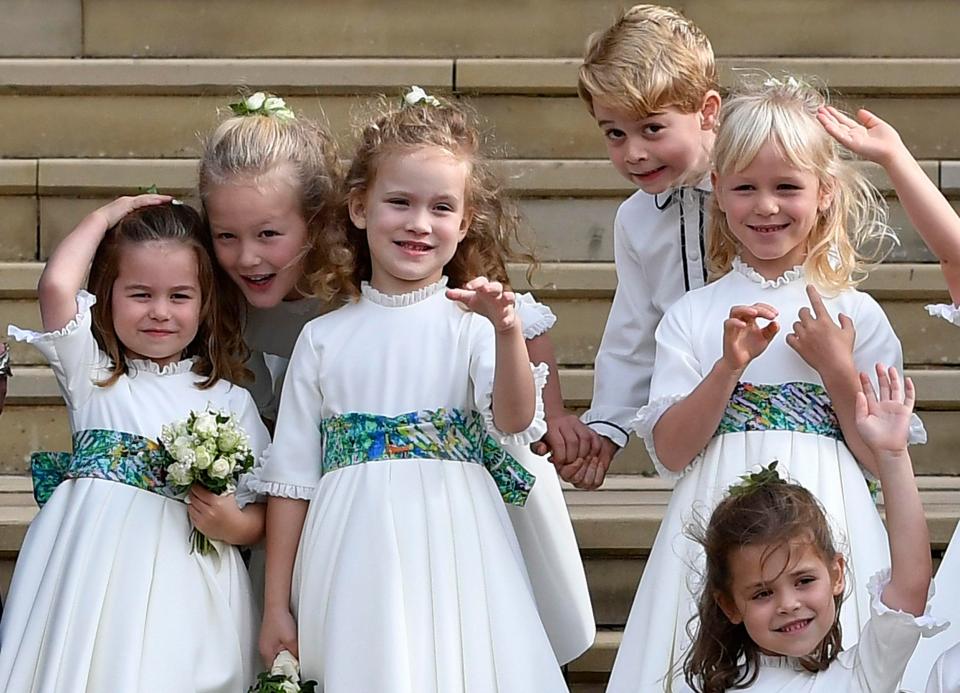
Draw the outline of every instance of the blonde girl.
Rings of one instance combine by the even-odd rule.
[[[902,367],[901,347],[878,303],[853,287],[864,274],[858,247],[886,235],[884,202],[848,162],[816,120],[823,99],[817,91],[792,78],[742,86],[723,106],[714,152],[709,261],[718,278],[705,288],[689,293],[667,312],[657,332],[657,356],[649,405],[639,412],[635,424],[660,474],[677,482],[637,593],[611,681],[611,691],[656,690],[670,684],[689,642],[685,625],[695,614],[689,575],[703,560],[699,547],[684,537],[682,529],[692,506],[712,507],[729,484],[753,466],[778,459],[783,470],[813,493],[822,504],[836,532],[850,544],[849,580],[855,596],[843,614],[845,645],[853,644],[870,614],[864,582],[888,561],[885,533],[862,471],[877,471],[872,452],[861,440],[854,418],[860,371],[871,372],[876,361]],[[632,661],[638,654],[659,666],[658,676],[639,682]],[[919,439],[923,429],[916,418],[914,436]]]

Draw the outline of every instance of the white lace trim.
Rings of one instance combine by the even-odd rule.
[[[684,399],[687,395],[677,394],[656,398],[640,409],[630,423],[629,428],[642,438],[649,455],[658,474],[663,478],[670,480],[675,480],[683,477],[695,461],[693,461],[682,470],[678,472],[667,469],[658,459],[655,448],[653,430],[656,424],[665,412],[677,402]]]
[[[22,329],[13,325],[8,326],[8,336],[21,342],[25,342],[30,344],[54,341],[59,338],[75,333],[85,321],[89,320],[91,307],[97,302],[97,297],[81,288],[76,295],[77,315],[63,327],[57,330],[48,332],[40,332]]]
[[[557,319],[555,315],[549,307],[539,302],[529,293],[516,294],[516,310],[521,312],[521,306],[524,313],[535,313],[535,319],[528,321],[524,321],[522,326],[524,339],[528,340],[533,339],[543,334],[553,327]]]
[[[925,444],[927,441],[927,433],[924,425],[919,416],[915,412],[911,416],[908,435],[908,444]]]
[[[301,486],[294,484],[290,484],[279,482],[264,481],[257,479],[248,481],[248,487],[252,493],[268,496],[310,501],[313,497],[315,491],[315,487]]]
[[[257,470],[255,469],[240,476],[234,496],[238,506],[241,510],[249,504],[266,501],[264,497],[257,493],[251,488],[251,484],[257,481]]]
[[[127,359],[127,363],[131,370],[130,375],[134,375],[139,372],[145,372],[157,375],[164,376],[186,373],[191,372],[195,362],[193,358],[189,358],[166,364],[162,366],[154,361],[147,359]]]
[[[774,289],[788,284],[796,280],[803,278],[804,274],[802,265],[798,265],[787,271],[775,279],[768,279],[764,277],[752,267],[744,262],[739,256],[735,256],[732,261],[732,269],[764,288],[770,288]]]
[[[549,367],[544,362],[536,365],[531,364],[535,388],[535,411],[533,419],[526,429],[516,433],[508,434],[501,431],[495,426],[492,408],[492,381],[483,395],[481,406],[481,412],[488,432],[502,445],[526,445],[540,440],[546,432],[547,428],[542,397],[542,391],[549,375]]]
[[[414,305],[446,289],[448,278],[444,275],[440,280],[434,283],[407,293],[397,294],[388,294],[381,292],[373,287],[367,282],[361,282],[361,292],[363,297],[376,304],[387,307],[404,307]]]
[[[907,622],[912,622],[920,631],[922,637],[931,637],[943,631],[950,625],[949,621],[930,615],[931,602],[935,592],[935,585],[932,579],[928,588],[927,601],[923,614],[919,616],[892,609],[882,602],[882,593],[891,580],[891,571],[888,567],[871,576],[867,586],[870,597],[871,607],[874,614],[878,616],[890,614]]]
[[[925,306],[929,316],[941,318],[956,326],[960,326],[960,306],[955,306],[951,304],[933,304]]]

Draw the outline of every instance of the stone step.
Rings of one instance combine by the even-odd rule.
[[[198,7],[187,0],[169,0],[159,3],[143,0],[46,0],[42,13],[29,3],[10,2],[0,33],[0,54],[12,56],[202,56],[231,57],[376,56],[434,57],[451,55],[485,57],[503,56],[562,57],[580,55],[587,35],[610,24],[624,3],[607,0],[538,0],[490,5],[459,3],[441,13],[431,0],[408,0],[401,11],[388,11],[377,0],[355,0],[349,3],[315,3],[299,0],[284,3],[282,9],[256,0],[211,0]],[[894,0],[876,0],[868,4],[820,0],[813,3],[744,3],[733,0],[686,0],[678,5],[709,35],[718,55],[957,57],[958,53],[953,29],[960,20],[960,9],[952,3],[926,0],[905,3]]]
[[[0,260],[17,261],[45,258],[82,217],[118,194],[134,194],[152,184],[197,204],[193,194],[196,176],[196,161],[192,159],[50,159],[0,160],[0,214],[7,224],[0,243]],[[543,261],[587,262],[613,261],[612,223],[618,206],[633,191],[606,160],[529,160],[507,159],[496,162],[509,188],[520,198],[520,208],[525,218],[525,234]],[[861,164],[863,170],[888,197],[890,204],[890,223],[899,232],[901,244],[893,248],[888,260],[899,262],[927,262],[933,259],[907,219],[890,188],[890,182],[877,166]],[[960,162],[931,160],[922,162],[927,174],[953,200],[960,205]]]

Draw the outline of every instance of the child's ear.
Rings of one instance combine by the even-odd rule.
[[[742,616],[734,601],[726,594],[717,591],[714,595],[714,599],[728,620],[733,624],[739,624],[743,622]]]
[[[364,195],[359,193],[351,193],[348,198],[348,210],[350,218],[355,227],[359,229],[366,229],[366,216]]]
[[[706,94],[699,112],[701,116],[701,129],[707,131],[711,131],[716,128],[721,104],[721,98],[719,94],[716,90],[709,90]]]
[[[828,209],[832,205],[834,197],[835,191],[833,186],[825,183],[821,182],[819,187],[818,200],[818,211],[822,212]]]
[[[473,210],[465,210],[465,212],[460,224],[458,236],[458,242],[462,241],[466,235],[472,222],[473,216]]]
[[[845,588],[845,560],[842,554],[838,554],[830,568],[830,572],[832,584],[832,592],[834,596],[842,594]]]

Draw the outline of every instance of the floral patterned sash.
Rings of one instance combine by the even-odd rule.
[[[776,385],[760,385],[748,383],[739,383],[731,396],[715,435],[738,432],[774,430],[781,430],[815,434],[841,440],[843,436],[829,396],[822,386],[804,382],[790,382]]]
[[[458,410],[438,409],[413,412],[392,417],[361,413],[349,413],[325,419],[320,424],[324,440],[322,468],[324,474],[341,468],[378,460],[433,459],[479,463],[487,468],[506,503],[524,506],[536,478],[510,455],[487,433],[482,416],[476,411],[464,413]]]
[[[166,484],[166,467],[172,460],[160,443],[135,434],[105,429],[90,429],[73,433],[73,453],[59,452],[40,452],[31,454],[31,473],[33,478],[34,496],[39,506],[44,505],[62,481],[77,478],[96,478],[118,482],[167,497],[175,497],[176,493]]]

